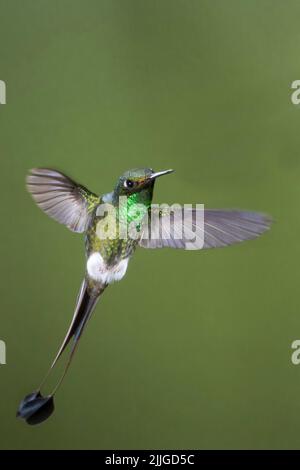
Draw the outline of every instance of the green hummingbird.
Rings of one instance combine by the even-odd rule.
[[[42,168],[35,168],[30,171],[27,177],[27,188],[37,205],[48,215],[74,232],[85,234],[85,242],[86,262],[84,278],[79,292],[73,317],[68,331],[48,372],[53,368],[69,343],[73,340],[70,355],[64,372],[58,384],[51,395],[43,397],[40,392],[40,387],[21,402],[17,415],[23,418],[30,424],[36,424],[45,420],[54,410],[53,397],[69,366],[79,340],[100,296],[109,284],[122,279],[126,272],[129,260],[138,247],[153,249],[167,247],[179,249],[196,249],[221,247],[256,238],[270,227],[271,221],[270,217],[262,213],[234,210],[203,210],[192,208],[185,210],[181,207],[171,208],[152,205],[153,191],[155,182],[158,177],[172,173],[173,170],[155,172],[151,168],[133,169],[125,172],[118,180],[113,191],[100,197],[57,170]],[[129,236],[129,225],[134,236]]]

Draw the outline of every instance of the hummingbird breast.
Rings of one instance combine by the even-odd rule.
[[[109,284],[122,279],[126,272],[129,259],[135,250],[138,240],[122,236],[122,227],[120,223],[116,223],[116,219],[108,213],[103,216],[94,216],[86,235],[86,241],[87,263],[86,267],[88,275],[95,281],[105,284]]]

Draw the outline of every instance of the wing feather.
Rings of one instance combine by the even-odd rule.
[[[75,232],[83,232],[86,230],[91,211],[99,201],[99,197],[74,181],[72,179],[60,172],[52,169],[40,168],[36,168],[29,171],[26,180],[26,184],[27,188],[37,205],[48,215],[60,223],[65,225],[71,230]]]
[[[254,239],[270,228],[272,221],[270,217],[262,213],[236,210],[204,210],[204,220],[202,224],[198,222],[201,218],[201,215],[197,209],[177,209],[168,211],[161,211],[160,215],[154,218],[155,223],[151,225],[151,216],[148,222],[148,230],[143,231],[140,241],[140,245],[145,248],[158,248],[169,247],[181,249],[204,249],[228,246],[248,240]],[[167,216],[169,218],[168,225],[165,221]]]

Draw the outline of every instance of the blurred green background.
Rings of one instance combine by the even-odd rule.
[[[7,343],[7,364],[0,366],[0,447],[5,449],[116,448],[130,449],[155,448],[299,448],[300,420],[300,366],[291,365],[291,341],[300,338],[299,258],[300,204],[300,108],[291,103],[291,82],[300,78],[299,33],[300,1],[262,0],[243,1],[175,0],[0,0],[0,78],[7,84],[7,104],[0,106],[1,236],[1,295],[0,338]],[[225,249],[192,252],[140,249],[131,262],[125,279],[107,289],[84,335],[74,363],[56,400],[56,414],[41,426],[30,427],[14,418],[18,401],[39,383],[68,327],[84,268],[83,239],[43,215],[25,191],[24,180],[27,170],[35,165],[59,168],[97,193],[110,191],[120,173],[131,167],[175,168],[177,173],[156,183],[155,202],[203,203],[209,207],[243,208],[268,212],[276,219],[273,230],[258,240]]]

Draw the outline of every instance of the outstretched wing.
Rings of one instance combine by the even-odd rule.
[[[140,246],[147,248],[160,248],[167,247],[181,249],[202,249],[222,247],[238,243],[247,240],[254,239],[270,228],[272,221],[270,217],[262,213],[233,210],[205,210],[189,209],[185,210],[181,209],[162,211],[158,209],[152,209],[152,214],[144,228],[140,241]]]
[[[99,201],[99,197],[60,172],[55,170],[43,168],[36,168],[31,170],[27,176],[26,181],[27,188],[37,205],[48,215],[60,223],[65,225],[71,230],[75,232],[84,232],[87,227],[91,211]]]

